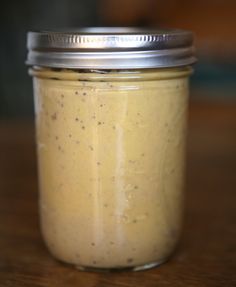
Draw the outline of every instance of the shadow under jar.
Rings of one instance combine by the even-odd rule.
[[[91,28],[68,32],[29,32],[28,37],[28,56],[27,63],[31,66],[30,73],[33,77],[34,87],[40,192],[40,210],[42,233],[50,252],[59,260],[76,265],[81,270],[106,270],[123,269],[140,270],[153,267],[167,260],[173,251],[180,237],[183,206],[183,195],[185,152],[186,118],[188,95],[188,79],[192,70],[190,66],[195,60],[192,44],[193,39],[191,32],[179,30],[150,31],[125,28]]]

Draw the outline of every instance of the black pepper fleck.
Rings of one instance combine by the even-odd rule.
[[[95,246],[95,243],[93,242],[90,244],[93,246]]]
[[[138,189],[138,188],[137,184],[135,187],[134,185],[134,189]]]
[[[85,92],[84,91],[83,96],[86,96],[88,94]]]
[[[97,162],[97,165],[101,165],[101,163],[99,162]]]
[[[101,125],[101,122],[98,122],[98,125]]]
[[[75,118],[75,121],[79,121],[79,119],[77,118]]]
[[[98,263],[94,260],[93,263],[95,265]]]
[[[127,263],[132,263],[133,262],[133,258],[128,258],[127,261]]]
[[[85,128],[85,126],[82,126],[83,131]]]
[[[57,113],[55,113],[51,115],[51,119],[54,120],[58,119],[57,118]]]

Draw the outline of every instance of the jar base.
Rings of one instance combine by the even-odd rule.
[[[132,271],[142,271],[150,269],[157,267],[162,264],[166,262],[169,259],[166,259],[156,262],[149,263],[137,266],[125,267],[119,267],[105,268],[93,267],[87,266],[83,266],[75,265],[75,268],[81,271],[94,272],[113,272]]]

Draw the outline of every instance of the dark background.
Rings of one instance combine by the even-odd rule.
[[[86,26],[143,26],[172,27],[193,30],[196,36],[196,44],[199,61],[195,68],[195,73],[192,79],[192,97],[200,97],[204,99],[231,101],[236,99],[236,39],[235,35],[236,27],[235,13],[236,9],[236,1],[230,0],[207,0],[203,1],[169,0],[164,1],[160,0],[69,0],[51,1],[41,0],[24,0],[18,1],[1,1],[1,15],[0,76],[0,118],[27,117],[33,117],[33,97],[31,80],[27,73],[27,68],[24,63],[26,56],[26,32],[30,30],[64,28]]]

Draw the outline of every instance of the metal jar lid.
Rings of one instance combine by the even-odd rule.
[[[148,68],[158,68],[183,66],[192,64],[196,61],[193,44],[193,36],[192,32],[183,30],[147,30],[135,28],[82,28],[84,29],[73,30],[69,32],[59,31],[28,32],[27,42],[28,54],[26,64],[47,67],[81,69],[125,69]]]

